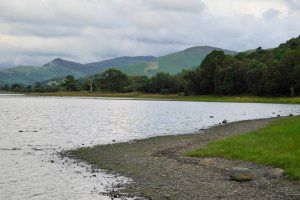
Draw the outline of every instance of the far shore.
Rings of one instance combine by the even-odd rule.
[[[192,149],[206,146],[209,142],[222,139],[231,136],[246,133],[267,127],[274,122],[275,118],[268,119],[264,119],[235,122],[223,125],[217,126],[192,134],[153,137],[148,139],[136,140],[125,143],[118,143],[78,149],[65,152],[62,155],[84,161],[97,168],[105,170],[109,173],[120,175],[132,178],[133,182],[126,185],[121,185],[108,193],[112,198],[121,197],[141,197],[147,199],[188,199],[192,200],[235,199],[299,199],[300,195],[300,185],[292,181],[289,177],[285,176],[276,179],[264,175],[275,168],[271,166],[236,160],[228,160],[221,158],[210,158],[214,163],[206,163],[204,158],[185,157],[184,153]],[[228,173],[229,168],[236,166],[250,168],[255,175],[255,180],[248,182],[238,182],[230,180]]]
[[[100,97],[123,98],[128,98],[144,100],[158,100],[181,101],[204,102],[226,102],[249,103],[266,103],[287,104],[300,104],[300,97],[269,97],[247,96],[211,96],[207,95],[199,96],[185,96],[181,94],[157,94],[135,93],[136,92],[130,93],[114,93],[92,92],[53,92],[49,93],[26,93],[26,95],[33,96],[55,96],[78,97]]]

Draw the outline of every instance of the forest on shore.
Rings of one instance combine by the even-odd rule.
[[[37,82],[32,85],[22,85],[17,83],[10,85],[6,85],[0,89],[5,91],[22,92],[50,92],[67,91],[71,92],[76,91],[104,92],[121,93],[135,92],[148,93],[196,95],[244,95],[267,96],[295,96],[300,95],[300,36],[288,41],[272,49],[263,49],[260,47],[254,50],[238,53],[234,55],[227,55],[222,51],[212,51],[195,70],[184,70],[176,76],[161,72],[152,77],[140,76],[128,76],[119,70],[111,68],[102,73],[94,75],[89,77],[77,79],[70,75],[58,80],[50,82]]]

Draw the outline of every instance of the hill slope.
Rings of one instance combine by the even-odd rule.
[[[143,56],[131,57],[125,56],[127,57],[120,57],[112,59],[106,60],[99,62],[90,63],[83,65],[86,67],[90,70],[90,74],[100,72],[108,68],[115,67],[121,67],[127,65],[129,65],[142,62],[150,62],[157,59],[153,56]]]
[[[204,46],[202,47],[194,47],[157,58],[153,56],[122,57],[91,63],[83,64],[65,60],[58,58],[40,67],[26,66],[21,66],[0,70],[0,82],[10,84],[14,83],[29,84],[39,81],[43,81],[59,77],[63,77],[67,75],[73,75],[76,77],[80,77],[92,75],[103,71],[108,68],[116,68],[124,72],[129,75],[141,75],[152,76],[159,72],[164,72],[174,74],[181,72],[184,69],[190,69],[198,66],[205,57],[213,50],[220,50],[222,49]],[[224,50],[225,54],[233,54],[236,52]]]
[[[152,56],[140,56],[138,57],[121,57],[94,63],[82,64],[61,59],[57,58],[41,67],[27,66],[19,66],[11,68],[5,69],[0,70],[0,81],[1,85],[6,84],[18,83],[23,84],[31,84],[38,81],[43,81],[59,77],[64,77],[68,75],[72,75],[76,77],[81,77],[101,72],[108,68],[113,67],[119,67],[133,63],[145,62],[157,59]]]
[[[61,67],[54,66],[50,66],[46,68],[45,67],[23,66],[17,66],[17,67],[6,69],[0,71],[0,80],[4,83],[8,84],[17,83],[24,84],[28,84],[53,78],[54,77],[63,77],[67,75],[71,74],[78,77],[82,75],[78,72],[74,70],[68,69]]]
[[[230,54],[232,55],[238,53],[233,51],[225,50],[219,48],[204,46],[199,46],[190,48],[177,52],[169,54],[165,56],[158,57],[157,59],[150,62],[144,62],[127,65],[120,68],[119,69],[125,73],[129,75],[147,75],[149,76],[154,75],[159,72],[163,72],[168,73],[172,75],[179,73],[184,69],[191,69],[199,66],[203,59],[210,53],[214,50],[222,50],[226,54]]]

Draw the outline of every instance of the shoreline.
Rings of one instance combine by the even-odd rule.
[[[42,96],[65,97],[94,97],[117,98],[121,98],[133,100],[153,100],[176,101],[199,102],[214,102],[237,103],[263,103],[284,104],[300,104],[300,97],[269,97],[247,96],[212,96],[207,95],[199,96],[187,96],[175,94],[166,95],[160,94],[133,93],[107,93],[95,92],[91,93],[87,92],[56,92],[52,93],[25,93],[26,96]]]
[[[213,165],[203,164],[204,158],[197,158],[187,157],[182,155],[187,151],[196,147],[206,146],[208,142],[224,138],[233,135],[245,133],[266,127],[276,118],[269,118],[267,119],[249,120],[230,123],[223,125],[215,126],[197,133],[178,135],[150,137],[146,139],[136,140],[125,143],[120,143],[105,145],[99,145],[92,147],[76,149],[65,152],[65,156],[84,161],[111,174],[115,174],[131,178],[134,182],[113,189],[109,194],[112,198],[119,197],[141,197],[147,199],[257,199],[296,199],[300,197],[300,184],[295,184],[286,176],[276,179],[264,176],[269,171],[275,167],[234,160],[228,160],[220,158],[209,158],[213,160]],[[234,166],[246,167],[252,170],[255,174],[255,180],[248,182],[241,183],[229,180],[228,169]]]

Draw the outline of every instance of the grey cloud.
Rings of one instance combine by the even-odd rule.
[[[289,7],[290,8],[293,10],[300,10],[300,1],[298,0],[283,0],[284,4],[285,2]]]
[[[200,0],[184,0],[186,1],[178,0],[163,0],[165,1],[157,0],[143,0],[146,4],[155,9],[163,9],[175,11],[186,12],[200,12],[204,10],[205,6],[205,4]]]
[[[120,26],[122,19],[110,9],[110,4],[105,1],[94,1],[62,0],[57,1],[41,0],[1,0],[0,7],[0,18],[5,19],[10,21],[27,23],[34,24],[34,23],[39,24],[54,24],[68,26],[84,27],[87,26],[96,26],[104,28],[109,28],[115,26]]]
[[[296,19],[300,19],[300,13],[296,10],[284,14],[270,6],[260,17],[249,14],[242,14],[228,15],[214,14],[199,0],[109,0],[17,0],[0,0],[0,63],[27,64],[41,65],[57,57],[68,59],[84,63],[98,61],[103,59],[121,56],[151,55],[158,56],[193,46],[204,45],[214,46],[234,50],[245,50],[258,47],[269,48],[275,46],[291,37],[299,35],[300,28]]]
[[[274,18],[278,17],[281,13],[280,11],[272,8],[268,10],[263,13],[263,15],[264,17],[269,19],[270,18]]]
[[[26,23],[10,22],[6,20],[2,22],[0,22],[1,29],[1,33],[3,34],[16,35],[21,35],[19,36],[26,35],[30,35],[44,37],[64,37],[68,36],[81,35],[84,29],[79,29],[75,27],[63,26],[59,25],[45,24],[44,25],[38,24],[30,24]]]

